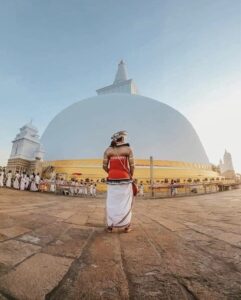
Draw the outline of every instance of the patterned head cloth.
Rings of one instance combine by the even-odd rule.
[[[112,135],[111,139],[114,141],[116,141],[120,138],[123,137],[123,138],[127,136],[127,131],[118,131],[120,132],[116,132],[116,133]]]

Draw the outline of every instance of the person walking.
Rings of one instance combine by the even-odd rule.
[[[133,152],[129,144],[125,142],[125,138],[128,132],[124,131],[119,131],[111,137],[112,141],[110,146],[106,149],[104,153],[103,164],[103,169],[108,173],[107,182],[107,198],[106,202],[107,224],[107,232],[112,232],[114,228],[124,228],[124,232],[127,233],[132,230],[131,226],[132,210],[133,198],[132,179],[134,172],[134,161]]]

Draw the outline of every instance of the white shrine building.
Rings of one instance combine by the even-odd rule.
[[[7,170],[11,170],[13,172],[17,171],[36,172],[40,167],[41,163],[40,163],[43,159],[44,153],[43,148],[40,141],[37,128],[33,126],[32,121],[22,127],[20,131],[12,142],[13,143],[11,152],[10,157],[8,161]]]
[[[224,157],[223,155],[223,160],[220,160],[220,165],[219,163],[220,171],[221,175],[226,177],[227,178],[233,178],[235,177],[235,173],[233,165],[232,158],[231,154],[225,150]]]

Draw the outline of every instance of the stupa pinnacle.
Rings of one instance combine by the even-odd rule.
[[[123,60],[121,60],[118,66],[118,69],[115,77],[114,84],[119,84],[117,83],[123,82],[127,80],[128,80],[127,70],[126,65]]]
[[[137,87],[134,82],[133,79],[128,79],[127,67],[123,60],[122,59],[118,65],[118,67],[117,72],[113,84],[99,89],[96,91],[98,95],[108,94],[117,93],[136,94],[138,94],[137,89]]]

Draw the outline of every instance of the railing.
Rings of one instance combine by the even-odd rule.
[[[241,184],[241,182],[237,181],[228,181],[228,180],[223,182],[217,181],[218,182],[196,183],[189,183],[159,184],[154,184],[151,186],[149,186],[149,195],[152,195],[153,198],[161,198],[181,196],[187,196],[199,194],[205,194],[219,192],[240,188]]]
[[[214,193],[240,188],[241,186],[241,182],[233,180],[225,180],[223,181],[217,181],[190,183],[155,183],[152,185],[144,185],[144,198],[163,198],[172,197],[187,196]],[[39,191],[44,192],[52,192],[56,194],[75,195],[86,196],[91,194],[89,185],[73,185],[69,183],[63,184],[58,184],[49,182],[45,182],[39,184]],[[102,195],[104,196],[107,187],[106,183],[99,182],[95,188],[94,194]]]

